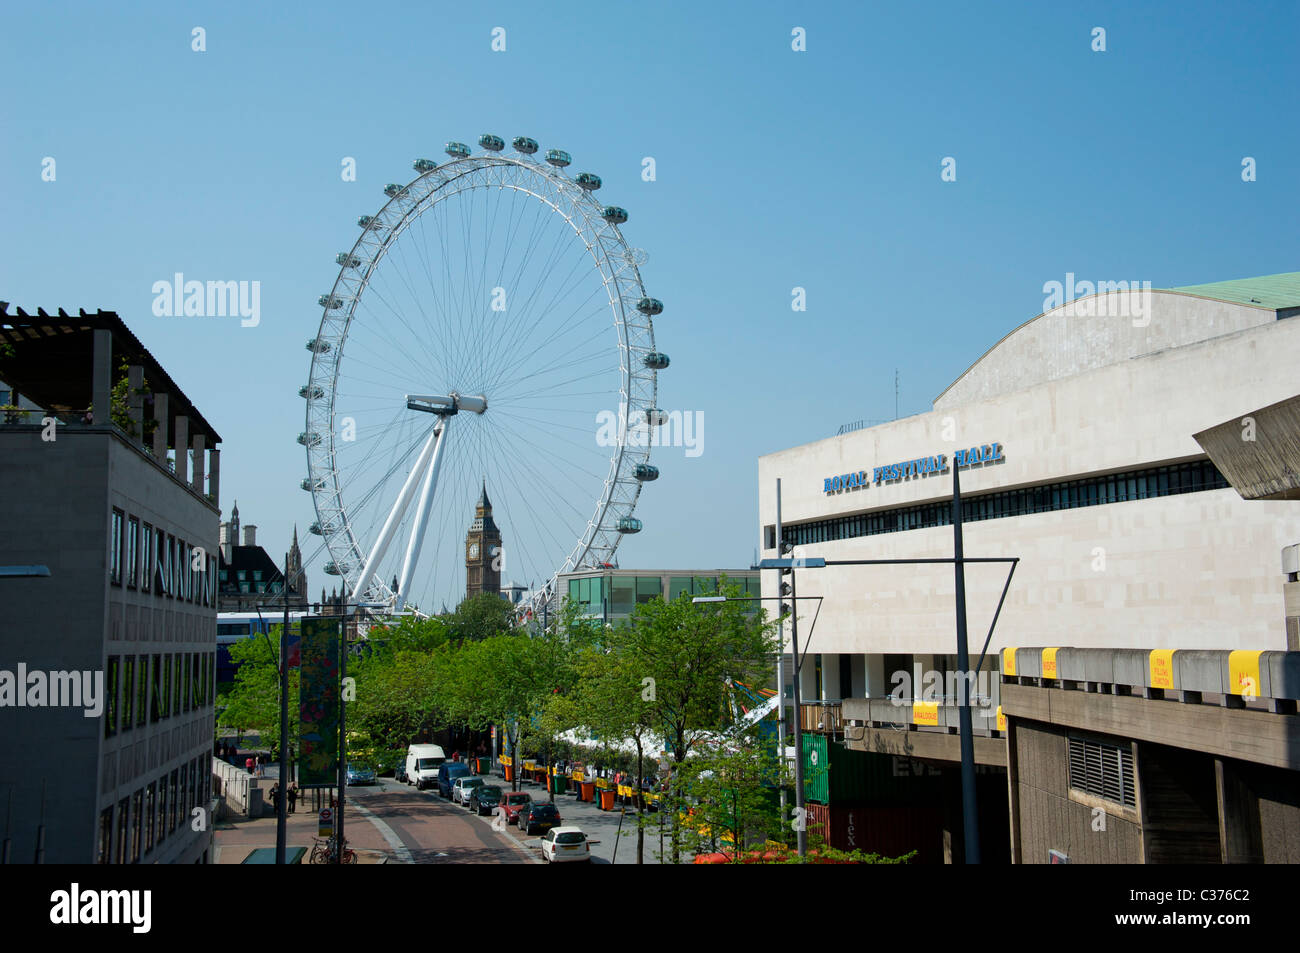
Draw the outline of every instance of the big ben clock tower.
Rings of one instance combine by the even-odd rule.
[[[487,592],[500,596],[500,571],[501,535],[492,517],[492,510],[484,482],[482,492],[475,509],[475,517],[466,536],[466,598]]]

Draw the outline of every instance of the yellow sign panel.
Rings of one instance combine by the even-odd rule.
[[[1045,648],[1042,650],[1041,671],[1041,677],[1047,679],[1058,679],[1056,656],[1058,648]]]
[[[512,766],[512,760],[510,756],[506,755],[502,755],[499,760],[502,765],[507,766]]]
[[[582,782],[584,778],[584,775],[582,771],[575,770],[572,773],[571,777],[573,781],[578,782]]]
[[[996,727],[998,731],[1004,732],[1008,730],[1008,724],[1006,716],[1003,714],[1002,707],[999,705],[996,710]]]
[[[1261,685],[1259,665],[1259,661],[1262,651],[1244,650],[1235,650],[1230,652],[1229,661],[1230,693],[1249,699],[1259,697]]]
[[[1175,650],[1152,650],[1149,654],[1149,677],[1150,687],[1162,689],[1174,689],[1174,682],[1172,660]]]
[[[1005,676],[1016,676],[1016,648],[1004,648],[1002,651],[1002,674]]]
[[[912,723],[918,725],[939,726],[938,710],[939,706],[937,702],[914,701],[912,708]]]

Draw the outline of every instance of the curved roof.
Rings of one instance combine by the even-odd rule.
[[[1208,284],[1138,292],[1136,281],[1133,290],[1108,291],[1073,299],[1028,320],[1005,335],[951,383],[933,402],[934,409],[984,399],[1121,361],[1231,333],[1287,316],[1280,312],[1300,308],[1300,271]],[[1157,321],[1147,314],[1144,321],[1136,320],[1138,307],[1160,313]],[[1136,295],[1150,296],[1145,302]]]

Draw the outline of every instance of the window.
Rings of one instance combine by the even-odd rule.
[[[124,659],[122,680],[123,684],[121,730],[125,732],[130,730],[134,725],[135,673],[135,656],[128,656]]]
[[[153,543],[153,528],[148,522],[144,523],[140,542],[142,567],[140,579],[140,588],[142,592],[151,592],[154,572]]]
[[[167,577],[165,563],[165,535],[162,529],[158,527],[155,531],[153,546],[154,580],[154,592],[160,598],[165,594]]]
[[[179,769],[175,769],[171,772],[170,785],[170,803],[172,807],[169,827],[170,831],[174,831],[178,825],[180,813]]]
[[[139,574],[138,569],[139,555],[138,551],[140,523],[138,517],[132,516],[128,518],[126,542],[126,586],[133,589],[137,587]]]
[[[1129,807],[1135,807],[1135,789],[1132,750],[1129,745],[1118,745],[1086,738],[1069,736],[1069,784],[1072,789]]]
[[[253,571],[253,581],[262,581],[263,577],[263,571]]]
[[[118,690],[120,675],[120,664],[118,656],[110,656],[107,661],[107,683],[106,687],[107,695],[105,711],[105,738],[113,737],[117,733],[118,713]]]
[[[662,591],[662,579],[657,576],[637,576],[636,581],[636,600],[638,604],[649,602],[661,595]]]
[[[132,820],[131,863],[140,862],[143,831],[143,788],[135,792],[132,798]]]
[[[148,716],[149,686],[149,656],[143,655],[138,658],[136,677],[136,726],[145,726]]]
[[[191,599],[190,583],[191,579],[191,567],[188,544],[183,540],[178,540],[178,557],[179,585],[178,598],[187,601]]]
[[[161,655],[162,671],[161,684],[160,717],[164,720],[172,715],[171,700],[173,691],[172,664],[172,656],[168,654]],[[155,656],[156,661],[159,656]]]
[[[127,863],[129,832],[128,822],[129,798],[122,798],[118,803],[116,810],[116,845],[115,862],[119,864]]]
[[[200,656],[196,653],[191,653],[188,657],[188,675],[190,698],[189,706],[190,710],[196,710],[200,707],[201,699]]]
[[[158,807],[156,815],[156,842],[161,845],[168,832],[167,822],[168,818],[168,779],[165,772],[157,782],[158,800]]]
[[[175,538],[169,534],[165,536],[164,549],[163,589],[169,597],[173,597],[175,593],[174,578],[174,564]]]
[[[634,577],[614,577],[611,581],[612,594],[610,608],[611,614],[629,614],[633,611],[636,601],[636,585]]]
[[[144,818],[145,826],[145,842],[144,851],[146,855],[153,850],[157,807],[156,782],[150,782],[146,789]]]
[[[164,675],[161,655],[154,654],[152,664],[153,673],[151,706],[150,711],[150,723],[158,722],[163,712],[167,697],[165,693],[163,682]]]
[[[112,511],[112,523],[111,527],[109,560],[110,564],[110,581],[112,585],[118,586],[122,585],[122,562],[123,528],[124,512],[115,508]]]
[[[184,704],[184,680],[182,676],[183,658],[183,653],[176,653],[173,657],[173,664],[172,668],[173,676],[173,685],[171,710],[173,714],[179,714],[188,708]]]
[[[113,828],[112,819],[114,809],[111,805],[100,812],[98,846],[96,864],[111,864],[112,856],[111,852]]]

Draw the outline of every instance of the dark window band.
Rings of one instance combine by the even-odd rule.
[[[1205,460],[982,494],[962,495],[963,523],[1029,515],[1067,509],[1227,488],[1231,485],[1209,460]],[[798,546],[924,528],[951,525],[951,500],[943,500],[924,504],[783,526],[784,538]],[[764,535],[765,549],[775,549],[775,526],[767,525]]]

